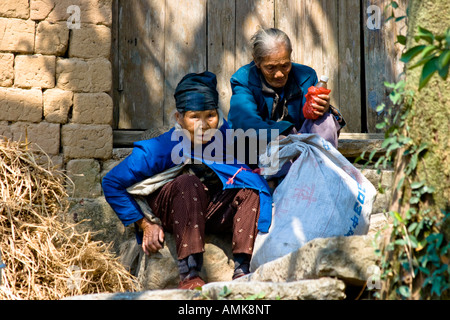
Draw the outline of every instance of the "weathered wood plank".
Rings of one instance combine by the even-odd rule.
[[[113,144],[114,148],[126,148],[133,147],[133,143],[137,141],[141,140],[141,136],[144,131],[132,130],[113,130]]]
[[[157,127],[163,124],[164,78],[164,53],[165,5],[163,1],[155,0],[138,0],[134,1],[119,1],[119,47],[118,102],[119,113],[118,118],[118,129],[146,129],[152,127]]]
[[[323,30],[322,35],[322,67],[321,74],[329,76],[328,88],[332,90],[330,94],[330,103],[334,106],[340,109],[341,108],[340,97],[339,72],[339,52],[338,35],[339,37],[338,26],[339,19],[338,14],[338,1],[332,0],[322,0],[322,13],[323,11],[322,26]]]
[[[270,27],[274,27],[274,0],[240,0],[236,2],[236,49],[235,53],[236,57],[236,69],[251,62],[252,60],[251,52],[249,44],[252,35],[257,31],[259,27],[267,28]]]
[[[349,132],[361,132],[361,55],[360,32],[360,2],[353,0],[340,0],[338,8],[339,16],[339,73],[340,109],[346,120],[347,125],[342,131]]]
[[[405,20],[395,22],[394,20],[386,21],[393,9],[389,8],[386,12],[385,7],[392,1],[387,0],[363,1],[364,22],[365,22],[364,30],[365,80],[367,120],[368,132],[377,132],[381,130],[376,129],[376,124],[381,121],[384,116],[384,113],[377,113],[376,107],[383,103],[387,106],[392,105],[388,97],[389,93],[388,89],[384,86],[384,82],[397,82],[403,70],[399,61],[401,54],[402,46],[395,43],[397,34],[406,34]],[[400,7],[394,10],[396,17],[405,15],[407,0],[396,1]]]
[[[310,66],[315,69],[319,77],[326,74],[329,78],[329,87],[332,91],[330,103],[339,108],[338,45],[338,30],[337,1],[333,0],[326,0],[314,1],[276,0],[275,5],[275,26],[284,31],[290,36],[293,47],[293,61]]]
[[[180,80],[188,73],[205,71],[207,67],[206,60],[207,56],[206,51],[207,42],[206,29],[206,0],[179,0],[177,1],[166,1],[166,16],[164,33],[165,35],[165,52],[164,56],[165,62],[164,112],[164,125],[170,125],[175,108],[175,101],[173,95],[176,87]]]
[[[232,75],[236,70],[235,61],[235,54],[236,34],[235,30],[236,24],[235,5],[235,1],[209,0],[208,5],[208,70],[216,74],[218,83],[217,87],[219,94],[219,106],[226,118],[229,110],[229,103],[231,96],[231,92],[230,79]]]
[[[300,48],[301,50],[302,39],[299,28],[302,18],[300,10],[302,2],[295,0],[275,0],[275,27],[285,32],[289,37],[291,41],[293,50],[292,55],[292,61],[300,63],[299,54]]]

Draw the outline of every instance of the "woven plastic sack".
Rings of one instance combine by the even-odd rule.
[[[286,163],[295,159],[284,179],[275,190],[273,196],[274,205],[271,226],[268,233],[258,233],[255,242],[254,251],[251,262],[251,270],[254,271],[258,266],[281,257],[298,249],[312,239],[339,236],[362,235],[367,234],[373,202],[376,195],[376,190],[369,180],[326,140],[315,134],[303,134],[299,135],[291,135],[275,144],[268,146],[266,153],[260,156],[261,175],[269,176],[273,175]],[[278,157],[279,163],[273,163]]]
[[[326,94],[328,95],[331,91],[330,89],[322,88],[324,87],[319,87],[311,86],[308,90],[307,94],[305,95],[306,101],[303,108],[303,113],[305,118],[307,119],[311,119],[315,120],[319,117],[318,115],[314,113],[315,108],[311,105],[315,102],[314,97],[321,94]]]

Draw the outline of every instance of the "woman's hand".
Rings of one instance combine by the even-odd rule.
[[[155,253],[159,251],[159,250],[163,248],[164,237],[164,233],[163,229],[159,224],[151,223],[148,219],[144,218],[136,222],[144,234],[142,242],[142,247],[145,254],[150,255],[151,253]]]
[[[312,104],[315,110],[314,109],[314,113],[320,116],[322,116],[328,112],[329,110],[330,105],[329,101],[330,99],[329,95],[324,94],[320,94],[316,97],[314,97],[315,103]]]

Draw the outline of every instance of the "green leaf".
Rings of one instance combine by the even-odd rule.
[[[409,201],[410,204],[416,204],[420,202],[420,198],[416,197],[411,197]]]
[[[396,83],[384,82],[384,86],[388,87],[389,88],[395,88]]]
[[[438,73],[441,78],[445,80],[446,80],[449,72],[450,60],[450,49],[446,49],[448,50],[444,50],[438,59],[438,69],[439,67]]]
[[[411,48],[404,53],[402,55],[400,59],[401,62],[407,63],[412,60],[415,56],[422,52],[422,50],[427,46],[425,45],[418,45]]]
[[[418,225],[418,223],[417,222],[413,222],[413,223],[409,225],[408,229],[408,233],[409,232],[415,231],[414,230]]]
[[[402,35],[398,35],[397,38],[397,42],[403,45],[406,45],[406,37]]]
[[[434,73],[438,70],[438,66],[437,63],[438,59],[439,58],[435,57],[434,58],[427,62],[424,66],[422,70],[422,73],[419,82],[419,89],[417,90],[421,90],[428,82]]]
[[[391,1],[390,5],[395,9],[399,8],[398,7],[398,3],[395,1]]]
[[[423,181],[419,182],[415,182],[411,183],[411,189],[417,189],[423,186],[425,182],[426,181]]]
[[[439,49],[435,46],[433,45],[429,45],[427,46],[426,46],[424,50],[422,52],[422,57],[424,57],[428,55],[435,50]]]
[[[450,49],[447,49],[446,51],[445,49],[439,57],[439,59],[438,64],[439,68],[444,68],[444,67],[449,65],[450,63]]]
[[[398,212],[393,212],[393,214],[396,220],[400,221],[400,222],[404,223],[404,220],[403,219]]]
[[[400,80],[400,81],[396,83],[394,88],[397,89],[404,89],[405,85],[406,85],[406,81],[404,80]]]
[[[393,14],[392,15],[388,17],[385,21],[386,23],[392,19],[396,18],[395,17]]]
[[[403,297],[408,298],[410,297],[411,293],[409,287],[405,286],[400,286],[398,289],[399,292]]]
[[[433,33],[426,29],[419,26],[418,27],[418,32],[415,37],[416,42],[417,41],[420,39],[422,39],[426,41],[431,44],[432,44],[434,40],[434,36]]]
[[[369,161],[371,161],[378,150],[376,149],[372,151],[369,156]]]
[[[403,239],[398,239],[394,241],[394,244],[401,246],[405,245],[406,243],[407,242]]]
[[[392,101],[394,105],[397,104],[402,97],[402,95],[394,91],[392,91],[389,96],[390,100]]]
[[[448,76],[449,71],[449,67],[450,65],[448,64],[443,68],[439,69],[438,72],[439,76],[444,80],[446,80]]]
[[[377,105],[376,112],[382,112],[384,110],[385,106],[385,104],[382,104],[378,106]]]
[[[408,68],[410,69],[414,69],[422,65],[423,65],[435,57],[436,57],[436,53],[432,53],[432,54],[426,56],[422,58],[417,62],[413,65]]]
[[[436,190],[434,189],[436,188],[428,186],[424,186],[421,190],[422,195],[423,194],[428,193],[432,193]]]

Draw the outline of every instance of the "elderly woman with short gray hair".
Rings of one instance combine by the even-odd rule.
[[[314,69],[291,61],[292,45],[290,39],[283,31],[273,28],[259,30],[252,36],[251,43],[253,61],[237,70],[231,78],[232,95],[228,117],[230,125],[233,129],[255,129],[257,133],[262,129],[267,129],[269,141],[294,133],[316,133],[336,147],[339,133],[345,122],[339,111],[329,104],[330,99],[329,95],[319,95],[313,104],[314,112],[319,118],[315,120],[305,119],[303,109],[306,100],[305,96],[309,87],[314,86],[318,83],[318,78]],[[278,130],[279,136],[271,137],[271,129]]]

